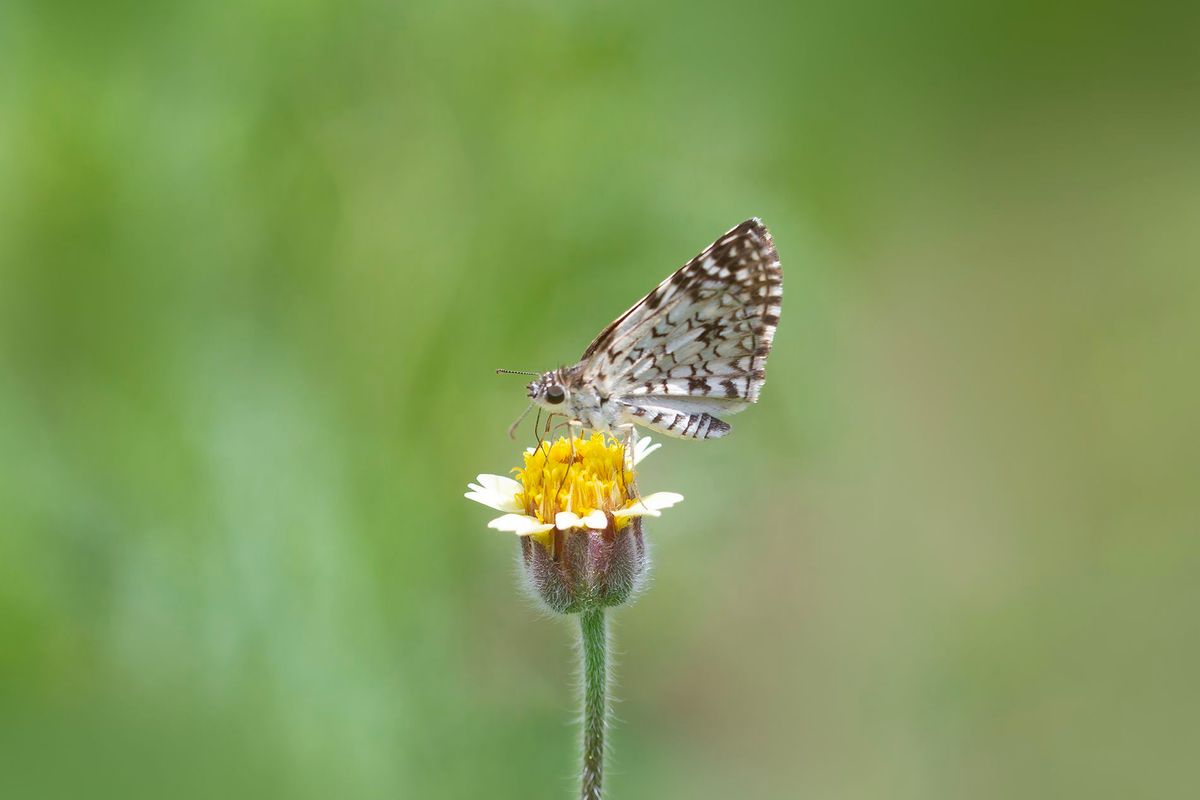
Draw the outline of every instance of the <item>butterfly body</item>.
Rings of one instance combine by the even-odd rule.
[[[772,238],[760,221],[754,218],[735,227],[670,276],[601,332],[574,366],[546,372],[528,386],[529,396],[537,403],[591,430],[611,431],[634,423],[671,436],[702,439],[723,437],[731,428],[720,416],[737,413],[756,401],[765,379],[765,363],[779,318],[782,294],[782,272]]]

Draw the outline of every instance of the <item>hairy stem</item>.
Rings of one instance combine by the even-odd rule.
[[[581,636],[581,650],[583,658],[584,688],[584,712],[583,759],[581,800],[601,800],[605,745],[604,738],[607,722],[607,635],[605,623],[605,613],[603,607],[591,607],[580,612]]]

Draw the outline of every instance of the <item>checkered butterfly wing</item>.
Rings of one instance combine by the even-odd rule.
[[[666,279],[601,332],[584,353],[576,373],[581,382],[594,384],[602,394],[623,405],[637,422],[668,435],[691,438],[716,438],[731,430],[721,417],[741,411],[757,400],[765,379],[764,370],[780,314],[782,293],[782,270],[771,236],[761,221],[753,218],[735,227]]]

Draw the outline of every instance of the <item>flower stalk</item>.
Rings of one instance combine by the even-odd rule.
[[[608,646],[605,612],[603,607],[594,607],[580,612],[581,652],[583,663],[584,697],[583,732],[583,758],[581,788],[581,800],[601,800],[609,700],[607,688],[608,676],[607,654]]]

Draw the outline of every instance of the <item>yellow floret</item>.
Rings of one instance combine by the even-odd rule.
[[[526,513],[535,516],[544,523],[553,523],[558,512],[569,511],[582,517],[598,509],[610,513],[632,504],[634,471],[625,458],[625,445],[600,433],[595,433],[590,438],[576,437],[572,440],[560,437],[555,443],[543,442],[540,447],[524,455],[524,466],[513,470],[525,490],[516,499],[525,506]],[[618,530],[629,524],[628,519],[614,519]],[[536,536],[543,543],[550,538],[548,533]]]

